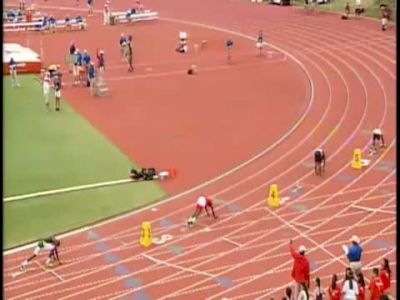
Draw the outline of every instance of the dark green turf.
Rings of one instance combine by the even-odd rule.
[[[20,76],[21,88],[10,88],[9,77],[4,77],[4,140],[3,177],[4,197],[41,191],[126,178],[133,163],[65,102],[62,102],[62,112],[49,112],[45,110],[40,85],[30,76]],[[83,225],[90,222],[142,206],[165,196],[164,192],[156,182],[127,185],[82,192],[76,192],[62,195],[5,203],[5,247],[14,246],[44,235]]]

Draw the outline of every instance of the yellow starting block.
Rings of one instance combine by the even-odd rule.
[[[361,149],[357,148],[356,150],[355,148],[353,155],[353,159],[351,163],[351,167],[354,169],[359,170],[361,170],[363,166],[362,162],[361,153]]]
[[[151,246],[153,242],[152,238],[151,227],[151,223],[149,222],[143,222],[141,226],[141,230],[140,245],[147,248]]]
[[[276,184],[272,184],[271,186],[270,184],[269,194],[268,201],[267,199],[267,204],[271,207],[276,208],[280,207],[281,203],[281,200],[279,196],[278,186]]]

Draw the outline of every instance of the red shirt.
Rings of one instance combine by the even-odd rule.
[[[341,289],[338,283],[336,286],[336,289],[333,290],[331,286],[330,286],[328,291],[329,295],[329,299],[332,300],[341,300]]]
[[[365,287],[363,287],[359,285],[359,291],[358,298],[356,299],[361,300],[365,300]]]
[[[379,300],[380,296],[381,296],[384,294],[384,290],[382,281],[380,277],[378,276],[376,277],[375,277],[371,280],[369,285],[370,295],[370,299],[373,300]]]
[[[385,291],[389,289],[390,287],[390,280],[389,273],[385,270],[381,270],[380,275],[381,280],[383,284],[383,288]]]
[[[294,263],[292,273],[292,278],[298,283],[306,283],[309,287],[310,283],[310,273],[309,262],[307,258],[303,255],[294,250],[292,245],[290,245],[290,251],[292,256],[294,260]]]

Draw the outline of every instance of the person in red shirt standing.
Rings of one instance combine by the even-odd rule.
[[[373,268],[372,273],[373,277],[370,282],[369,286],[370,296],[370,300],[379,300],[382,295],[384,295],[384,290],[382,281],[380,277],[379,276],[379,269],[377,268]]]
[[[300,284],[305,283],[308,289],[310,286],[310,264],[306,256],[305,255],[306,249],[302,244],[299,248],[297,252],[293,247],[293,242],[294,241],[290,240],[290,251],[294,261],[293,269],[291,274],[296,283],[296,297],[297,297],[300,290]]]
[[[357,299],[360,300],[365,300],[365,284],[364,277],[362,273],[359,273],[358,276],[358,281],[357,279],[358,284],[359,292]]]
[[[329,287],[328,291],[329,297],[330,300],[341,300],[341,290],[340,285],[336,282],[338,282],[338,279],[336,274],[333,274],[331,284]]]
[[[389,292],[388,291],[390,288],[391,270],[390,268],[388,259],[384,258],[383,261],[380,273],[380,277],[383,284],[383,288],[385,292]]]

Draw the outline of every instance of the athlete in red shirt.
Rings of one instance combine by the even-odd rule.
[[[330,300],[341,300],[341,289],[339,284],[337,283],[338,279],[336,274],[333,274],[331,284],[329,287],[328,291],[329,297]]]
[[[370,294],[370,300],[379,300],[382,295],[384,294],[384,290],[382,281],[380,277],[379,276],[379,269],[374,267],[372,271],[373,277],[370,282],[369,286]]]
[[[210,208],[212,212],[214,218],[217,219],[217,217],[215,214],[212,200],[203,196],[200,196],[197,201],[196,205],[196,209],[193,215],[191,216],[197,219],[200,215],[204,208],[205,212],[206,210],[207,216],[211,216],[210,215],[208,211],[208,208]]]
[[[384,258],[383,261],[380,273],[380,277],[382,281],[384,291],[388,291],[390,288],[391,271],[390,268],[388,259]]]

